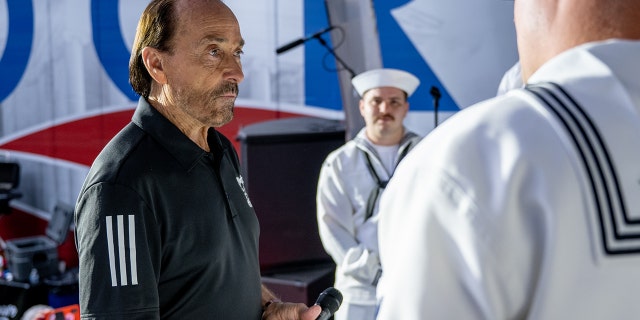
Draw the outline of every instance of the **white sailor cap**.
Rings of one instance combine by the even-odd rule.
[[[354,77],[351,82],[354,87],[361,97],[363,96],[365,92],[373,88],[386,87],[392,87],[397,88],[406,92],[407,96],[411,96],[417,88],[420,83],[419,79],[411,73],[402,70],[386,68],[381,69],[375,69],[364,72]]]

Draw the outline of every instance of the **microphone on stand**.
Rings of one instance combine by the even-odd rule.
[[[431,94],[433,99],[434,113],[434,130],[438,125],[438,113],[439,101],[441,97],[441,94],[438,88],[434,86],[432,86],[430,90],[430,94]]]
[[[337,311],[341,304],[343,299],[341,292],[333,287],[329,287],[322,292],[317,299],[315,304],[321,306],[322,310],[320,314],[315,320],[327,320]]]
[[[325,33],[330,31],[336,27],[333,26],[329,26],[329,27],[319,31],[309,36],[302,38],[300,38],[276,49],[276,54],[280,54],[285,52],[298,46],[309,40],[316,38]]]

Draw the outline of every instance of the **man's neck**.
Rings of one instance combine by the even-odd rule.
[[[391,146],[399,144],[404,136],[404,129],[397,132],[391,133],[386,133],[375,134],[366,129],[366,138],[374,145],[387,146]]]
[[[198,121],[194,119],[187,114],[180,108],[176,106],[170,106],[165,103],[162,103],[162,100],[150,96],[147,100],[152,107],[153,107],[172,123],[184,134],[192,141],[202,149],[209,152],[210,148],[207,141],[208,131],[209,127],[203,125]]]

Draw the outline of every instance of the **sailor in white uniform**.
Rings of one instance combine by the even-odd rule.
[[[410,107],[407,99],[419,85],[419,80],[409,72],[393,69],[375,69],[360,74],[352,79],[352,84],[361,96],[359,107],[366,125],[355,138],[331,153],[325,160],[320,173],[317,192],[317,215],[320,235],[324,248],[331,256],[336,264],[335,287],[342,292],[344,301],[335,316],[336,320],[355,320],[374,319],[377,308],[376,285],[381,273],[377,243],[377,207],[379,200],[379,195],[392,175],[398,162],[418,143],[420,137],[404,128],[403,121]]]
[[[380,205],[379,244],[384,283],[377,289],[381,304],[378,315],[379,320],[456,319],[640,319],[639,289],[640,283],[640,68],[640,0],[516,0],[514,10],[523,80],[528,88],[511,90],[505,94],[460,111],[427,136],[402,162],[383,194]]]

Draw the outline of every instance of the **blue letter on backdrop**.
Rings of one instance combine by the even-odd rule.
[[[130,99],[136,101],[138,97],[129,84],[128,67],[130,53],[124,42],[119,24],[118,5],[118,0],[93,0],[91,6],[93,29],[93,41],[99,58],[106,72],[120,91]]]
[[[0,58],[0,102],[6,99],[15,88],[25,72],[31,52],[34,29],[34,22],[33,5],[32,0],[7,0],[8,18],[8,35],[4,53]]]

